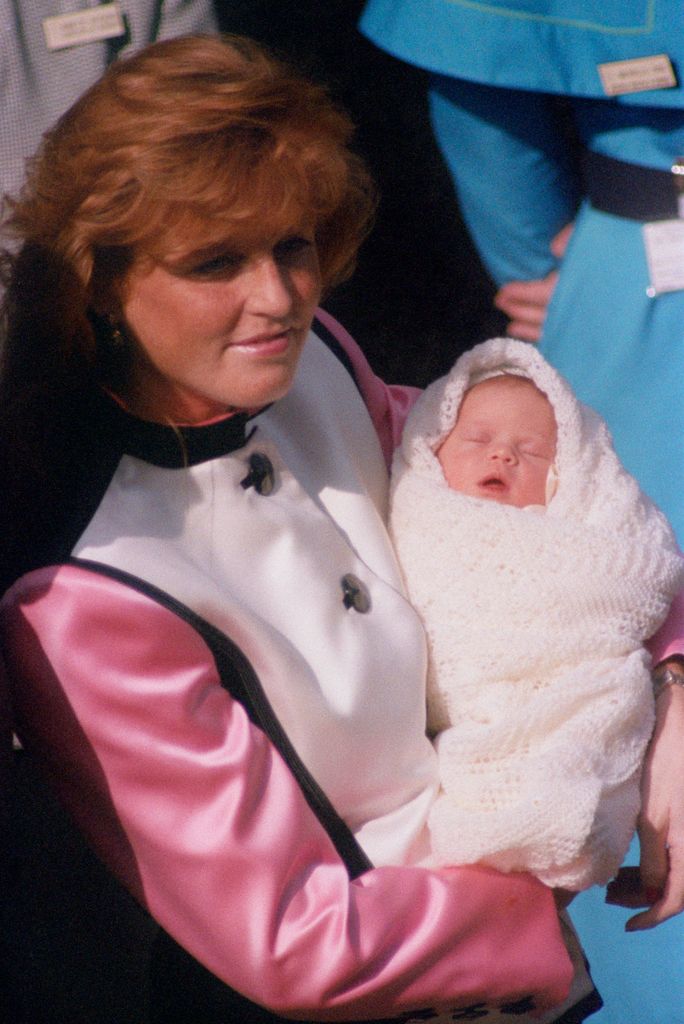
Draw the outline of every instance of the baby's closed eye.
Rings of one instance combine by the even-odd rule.
[[[524,454],[532,457],[549,461],[553,458],[553,452],[548,445],[535,441],[525,441],[520,446],[520,451]]]

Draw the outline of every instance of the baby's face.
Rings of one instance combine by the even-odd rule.
[[[502,376],[488,379],[476,385],[466,393],[454,428],[436,453],[450,487],[470,496],[489,499],[518,507],[546,504],[546,483],[549,470],[555,456],[557,431],[552,407],[544,395],[527,379],[514,376]]]

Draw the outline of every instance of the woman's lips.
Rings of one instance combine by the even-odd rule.
[[[239,352],[243,352],[252,355],[276,355],[284,353],[287,349],[291,340],[291,330],[284,330],[277,334],[260,336],[232,342],[229,347]]]

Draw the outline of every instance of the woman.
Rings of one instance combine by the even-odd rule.
[[[105,863],[201,967],[172,945],[163,951],[169,1004],[201,989],[187,1020],[271,1020],[274,1013],[315,1020],[436,1018],[433,1006],[483,1016],[486,1004],[515,1011],[581,1003],[590,1011],[596,999],[581,976],[568,998],[571,971],[548,890],[530,878],[473,869],[425,870],[425,817],[436,788],[434,755],[424,735],[424,648],[421,630],[406,599],[384,528],[388,456],[412,397],[377,382],[349,338],[312,319],[320,294],[349,269],[372,206],[366,174],[347,148],[350,124],[320,93],[245,41],[196,38],[160,44],[110,69],[49,134],[11,221],[24,243],[10,273],[2,407],[3,470],[10,479],[2,524],[7,569],[1,624],[18,732]]]

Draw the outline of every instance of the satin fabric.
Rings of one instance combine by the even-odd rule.
[[[523,875],[502,877],[476,867],[438,872],[392,865],[374,868],[353,881],[322,826],[309,807],[289,767],[221,685],[210,650],[188,623],[146,595],[75,565],[37,570],[18,582],[3,601],[2,628],[16,694],[17,727],[28,749],[39,759],[70,810],[107,865],[149,909],[166,930],[222,980],[277,1012],[323,1020],[392,1016],[440,997],[445,1007],[540,994],[548,1002],[562,998],[571,976],[549,892]],[[394,393],[377,383],[373,420],[385,424],[385,438],[400,425],[401,413],[388,410]],[[337,772],[352,781],[360,766],[341,747],[336,750]],[[330,410],[338,404],[325,388],[337,377],[328,373],[319,382],[319,401]],[[387,480],[369,503],[375,514]],[[410,404],[410,395],[400,392],[397,411]],[[353,363],[362,370],[361,353],[351,352]],[[369,434],[369,451],[360,459],[376,459]],[[349,612],[339,603],[338,617],[344,623]],[[367,366],[358,379],[372,380]]]
[[[17,717],[24,743],[42,761],[58,791],[103,859],[172,935],[221,978],[250,998],[280,1012],[325,1019],[394,1015],[441,993],[447,1005],[527,995],[541,988],[561,999],[570,977],[549,892],[527,876],[503,877],[476,867],[438,873],[390,867],[372,870],[353,883],[281,758],[220,686],[210,653],[191,628],[146,597],[75,567],[39,570],[17,585],[2,614]]]
[[[405,597],[399,568],[386,531],[387,479],[383,458],[360,393],[338,359],[313,334],[308,338],[290,393],[251,421],[245,445],[178,471],[124,454],[94,515],[72,551],[77,557],[102,562],[141,577],[190,607],[238,643],[259,676],[271,706],[302,759],[355,834],[373,863],[418,863],[428,855],[425,819],[438,787],[435,753],[425,734],[425,642],[420,620]],[[273,492],[267,496],[244,484],[251,458],[267,459],[273,474]],[[371,606],[365,614],[344,607],[341,582],[350,574],[360,582]],[[320,389],[324,380],[326,393],[345,408],[345,416],[332,415]],[[355,765],[354,774],[339,771],[346,761]]]
[[[250,998],[280,1013],[320,1020],[387,1017],[443,999],[443,1007],[537,996],[541,1004],[561,1000],[567,991],[571,972],[549,891],[528,877],[502,877],[480,868],[434,871],[390,865],[375,868],[353,880],[290,770],[264,734],[220,685],[215,660],[197,632],[182,618],[136,590],[75,565],[35,570],[16,584],[3,601],[2,628],[16,700],[17,729],[104,860],[170,934],[220,978]],[[301,484],[334,521],[341,540],[347,535],[350,555],[387,577],[384,588],[397,588],[379,532],[363,533],[358,522],[381,521],[387,478],[368,480],[367,497],[317,490],[315,469],[306,468]],[[359,430],[359,423],[344,424],[346,383],[327,365],[317,376],[317,403],[338,416],[340,437]],[[369,420],[358,435],[357,487],[380,457]],[[339,795],[360,769],[340,730],[335,755]],[[269,423],[269,443],[291,466],[298,456],[278,410]],[[324,635],[344,634],[355,621],[338,596],[334,616],[328,602],[316,616],[329,618]],[[303,410],[295,393],[290,411],[298,443],[311,448],[311,468],[325,439],[301,431]],[[287,480],[269,497],[241,492],[262,516],[273,515],[294,484]],[[392,393],[377,385],[375,418],[391,433],[401,418],[387,410]],[[187,492],[192,517],[193,475],[179,468],[176,487]],[[175,522],[160,515],[158,528],[171,542]],[[201,587],[194,611],[203,615],[212,604]],[[292,615],[297,617],[297,579],[290,580]],[[250,575],[250,561],[243,558],[233,575]],[[335,446],[338,472],[344,470],[343,449]],[[399,712],[387,706],[378,728]],[[118,487],[136,460],[124,461]],[[322,520],[311,513],[311,536]],[[237,501],[234,490],[216,497]],[[383,689],[382,681],[370,679],[367,686]]]

